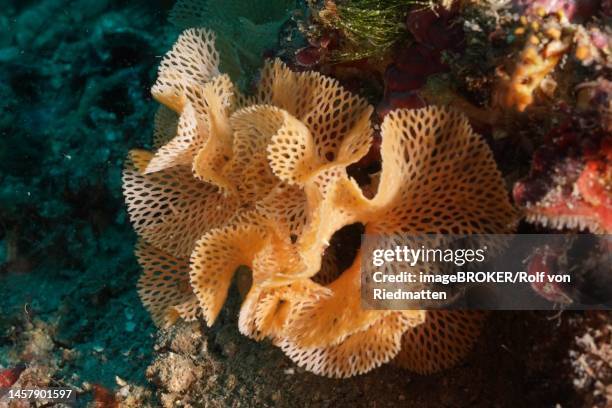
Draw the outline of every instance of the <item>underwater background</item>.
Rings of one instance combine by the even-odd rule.
[[[7,367],[22,350],[14,350],[15,341],[27,330],[53,337],[48,347],[69,349],[80,358],[66,360],[58,375],[69,377],[76,375],[85,380],[111,385],[116,376],[143,383],[144,367],[152,352],[152,327],[134,289],[139,269],[133,255],[134,234],[127,221],[121,193],[122,163],[129,147],[135,144],[149,145],[154,108],[149,92],[160,57],[178,33],[167,21],[168,2],[102,1],[2,1],[0,17],[0,84],[2,99],[0,110],[0,131],[2,142],[0,149],[0,274],[2,293],[0,300],[0,365]]]
[[[199,323],[181,323],[171,330],[159,332],[139,300],[135,285],[141,272],[133,252],[137,237],[128,221],[121,188],[121,175],[129,149],[151,147],[156,106],[150,94],[160,60],[184,28],[203,25],[218,32],[224,56],[220,65],[244,90],[250,87],[266,55],[292,59],[298,49],[308,59],[309,41],[298,33],[297,16],[304,15],[307,5],[300,1],[276,0],[257,5],[247,0],[210,1],[210,14],[168,19],[174,1],[64,0],[18,1],[0,0],[0,377],[24,372],[30,385],[75,387],[79,392],[79,405],[118,406],[171,406],[179,403],[205,406],[292,406],[352,404],[367,406],[489,406],[496,401],[501,406],[583,406],[586,397],[574,388],[569,350],[588,324],[599,325],[600,315],[570,314],[560,321],[538,312],[496,313],[476,347],[478,353],[465,365],[430,376],[414,376],[390,366],[347,380],[332,380],[316,376],[295,367],[280,351],[265,343],[256,343],[239,335],[235,323],[239,303],[233,287],[230,303],[211,330]],[[381,98],[383,91],[366,83],[363,87],[370,98]]]

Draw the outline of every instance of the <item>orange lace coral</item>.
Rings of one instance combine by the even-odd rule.
[[[382,123],[382,170],[367,188],[369,195],[348,175],[347,168],[366,155],[372,142],[371,108],[365,100],[346,91],[334,80],[314,72],[294,73],[279,61],[266,63],[254,96],[240,96],[226,77],[218,72],[213,33],[200,29],[184,31],[172,51],[163,60],[153,94],[164,105],[156,115],[155,132],[156,152],[134,151],[124,173],[124,191],[130,217],[142,239],[136,252],[144,271],[139,283],[139,294],[158,325],[167,326],[180,317],[189,320],[201,313],[209,326],[213,324],[223,306],[236,268],[246,266],[252,270],[252,284],[241,307],[238,324],[242,333],[256,339],[268,338],[298,364],[315,373],[333,377],[347,377],[368,371],[397,357],[400,365],[425,373],[447,367],[467,352],[476,337],[482,315],[473,313],[378,310],[362,310],[360,300],[360,252],[344,271],[330,242],[341,229],[360,222],[368,234],[473,233],[508,233],[516,217],[487,144],[470,127],[464,115],[442,108],[394,111]]]

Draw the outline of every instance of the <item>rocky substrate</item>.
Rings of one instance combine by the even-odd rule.
[[[389,364],[364,375],[342,380],[318,377],[297,367],[275,347],[267,343],[257,343],[238,333],[232,311],[225,311],[212,330],[199,323],[180,323],[169,330],[160,332],[155,348],[155,358],[145,373],[156,389],[155,396],[164,407],[179,406],[237,406],[348,406],[389,407],[401,404],[423,407],[489,407],[544,406],[581,407],[585,401],[585,393],[577,391],[573,384],[575,376],[569,351],[576,335],[584,331],[589,320],[578,314],[565,313],[558,317],[552,312],[500,312],[492,314],[475,349],[461,365],[449,371],[430,376],[415,375]],[[589,400],[597,406],[601,400]]]

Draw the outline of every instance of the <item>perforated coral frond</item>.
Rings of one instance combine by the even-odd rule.
[[[263,259],[253,266],[255,278],[252,286],[241,307],[239,318],[239,329],[242,334],[258,340],[265,338],[275,339],[279,341],[286,336],[285,332],[287,327],[292,327],[295,316],[295,305],[308,300],[327,298],[331,295],[331,291],[325,287],[308,279],[291,279],[289,275],[277,276],[274,272],[274,261],[270,265]],[[258,254],[259,258],[266,258],[275,257],[274,253],[263,251]],[[289,264],[296,264],[299,259],[290,259]]]
[[[228,147],[224,150],[231,150],[231,133],[229,129],[229,116],[234,106],[233,86],[227,76],[221,74],[203,86],[195,84],[184,90],[187,100],[183,107],[175,132],[175,136],[161,147],[155,154],[145,172],[154,172],[178,165],[191,165],[196,155],[207,145],[209,151],[220,155],[210,146],[218,144]],[[201,177],[205,181],[211,180]]]
[[[265,337],[272,339],[280,339],[285,337],[285,330],[287,326],[291,326],[293,316],[292,311],[295,304],[306,298],[321,298],[330,296],[331,292],[326,288],[316,284],[306,279],[302,279],[286,285],[262,287],[256,307],[253,311],[252,318],[254,320],[257,336],[262,338]]]
[[[337,81],[312,72],[304,73],[294,73],[279,61],[267,65],[263,68],[257,99],[261,102],[278,106],[285,110],[285,124],[274,136],[268,148],[268,157],[275,174],[288,183],[303,183],[317,171],[324,169],[328,165],[348,165],[357,161],[367,153],[371,144],[372,132],[369,120],[373,110],[365,100],[346,91]]]
[[[407,318],[402,312],[393,312],[375,323],[366,329],[350,335],[339,344],[325,347],[305,348],[297,345],[288,340],[278,341],[278,346],[298,365],[315,374],[338,378],[344,378],[365,373],[393,359],[400,350],[402,335],[408,328],[416,324],[411,318]]]
[[[128,164],[123,173],[123,191],[131,222],[140,236],[152,245],[177,257],[189,257],[197,240],[209,229],[222,225],[234,216],[239,204],[231,198],[224,198],[214,186],[201,182],[193,177],[190,167],[178,166],[154,173],[144,174],[137,170],[132,164]]]
[[[294,323],[287,328],[286,336],[295,346],[305,348],[317,348],[331,346],[341,343],[352,334],[363,331],[393,312],[378,310],[366,310],[361,307],[360,274],[361,268],[361,261],[359,256],[350,268],[342,273],[339,278],[327,286],[331,293],[330,297],[305,299],[294,306]],[[421,312],[415,311],[415,316]]]
[[[164,105],[175,112],[180,113],[182,112],[187,101],[185,93],[185,85],[182,78],[178,72],[166,72],[163,75],[159,75],[155,84],[151,89],[151,94],[155,100]]]
[[[236,111],[230,118],[233,135],[233,142],[232,157],[224,170],[227,178],[234,181],[242,202],[251,205],[266,197],[274,187],[278,185],[280,181],[272,172],[266,156],[266,148],[272,137],[283,124],[283,115],[281,110],[275,107],[264,105],[257,105]]]
[[[367,153],[371,145],[373,132],[371,128],[370,119],[373,109],[366,101],[343,89],[336,83],[328,79],[322,84],[323,89],[317,97],[318,102],[313,110],[309,112],[303,120],[313,134],[316,151],[316,156],[321,162],[348,165],[358,161]]]
[[[126,167],[131,168],[140,173],[144,173],[153,156],[153,155],[150,151],[142,149],[133,149],[129,151],[128,156],[126,160]]]
[[[179,118],[175,130],[175,136],[162,146],[159,149],[152,158],[144,172],[148,173],[159,171],[177,165],[190,165],[193,157],[203,143],[204,136],[200,132],[195,110],[192,105],[188,103],[184,108],[182,113]]]
[[[308,220],[308,211],[306,197],[303,191],[298,186],[291,186],[284,184],[278,184],[264,199],[257,202],[256,208],[268,218],[275,221],[275,225],[281,229],[288,232],[291,240],[296,241],[302,232]]]
[[[385,234],[394,233],[485,234],[510,233],[516,221],[516,212],[510,203],[503,181],[492,154],[484,140],[472,131],[464,114],[444,108],[429,107],[416,110],[396,110],[387,115],[382,126],[382,170],[378,193],[372,201],[374,207],[368,214],[368,232]]]
[[[214,229],[205,234],[198,242],[190,260],[190,279],[194,292],[200,303],[205,318],[209,326],[213,323],[227,297],[227,291],[235,271],[240,266],[246,266],[252,269],[253,287],[280,277],[290,276],[295,270],[301,268],[301,261],[298,254],[294,251],[286,240],[279,236],[271,226],[269,221],[256,212],[250,211],[241,214],[224,227]]]
[[[332,235],[343,227],[360,221],[360,213],[353,208],[338,205],[336,191],[338,186],[350,181],[345,169],[341,166],[335,166],[321,172],[307,183],[304,189],[307,203],[307,222],[297,242],[306,267],[303,276],[312,278],[321,270],[322,255],[329,246]]]
[[[367,223],[367,233],[394,234],[402,233],[415,234],[439,234],[508,233],[514,228],[518,213],[511,205],[501,176],[492,154],[485,141],[473,132],[465,115],[439,106],[413,110],[396,110],[387,115],[382,125],[382,143],[381,147],[382,167],[378,190],[372,199],[368,199],[354,181],[345,178],[340,180],[334,188],[332,209],[338,214],[353,214],[349,217]]]
[[[208,325],[213,324],[226,299],[228,290],[235,272],[239,266],[251,266],[257,252],[263,248],[269,239],[266,229],[256,222],[244,222],[240,219],[223,227],[214,229],[206,233],[198,241],[190,259],[190,280],[195,294],[203,311],[203,315]]]
[[[154,126],[153,145],[156,149],[160,148],[171,140],[176,137],[179,117],[174,111],[163,105],[161,105],[156,112],[154,120]]]
[[[193,28],[184,31],[179,37],[171,50],[164,57],[161,62],[156,82],[151,91],[155,99],[177,112],[181,112],[185,102],[185,89],[193,84],[203,85],[219,74],[219,55],[215,48],[215,34],[207,29]]]
[[[402,348],[395,361],[402,367],[421,374],[429,374],[451,367],[465,357],[472,348],[480,333],[486,316],[485,312],[471,311],[459,311],[431,310],[427,312],[425,323],[408,329],[402,339]]]
[[[306,87],[301,87],[300,78],[300,74],[292,71],[282,62],[278,59],[271,61],[266,61],[261,70],[256,92],[254,96],[245,100],[244,103],[251,105],[268,105],[275,106],[288,112],[292,115],[299,118],[310,108],[314,89]]]
[[[209,132],[209,137],[204,145],[198,152],[193,161],[193,170],[196,177],[217,186],[226,192],[230,192],[234,190],[234,184],[223,175],[223,169],[230,159],[232,155],[232,146],[233,138],[229,120],[229,116],[227,111],[217,104],[211,107],[208,118]]]
[[[472,132],[465,116],[439,107],[412,111],[397,111],[390,114],[382,127],[383,144],[381,152],[383,163],[379,188],[373,199],[367,199],[357,184],[343,176],[333,183],[332,194],[322,200],[313,223],[299,240],[304,246],[305,264],[316,263],[316,257],[334,232],[348,223],[358,221],[366,224],[366,231],[370,233],[393,234],[452,233],[461,234],[510,232],[516,213],[510,204],[500,175],[488,147],[480,137]],[[360,305],[359,276],[359,263],[357,262],[327,287],[334,293],[331,297],[304,303],[303,312],[298,312],[293,324],[286,328],[287,340],[298,348],[318,348],[341,344],[355,334],[367,329],[388,315],[381,311],[363,311]]]
[[[272,138],[272,142],[268,147],[268,158],[271,166],[275,174],[282,180],[290,184],[302,184],[312,173],[321,164],[315,155],[315,148],[312,137],[308,129],[303,123],[286,112],[283,112],[284,116],[283,125]]]
[[[138,293],[145,307],[150,313],[155,324],[162,327],[167,327],[173,324],[179,317],[189,321],[194,320],[199,312],[197,300],[192,291],[189,281],[189,268],[188,261],[183,261],[163,252],[144,242],[140,242],[137,246],[135,253],[142,268],[143,272],[138,282]]]
[[[272,61],[268,61],[261,70],[259,83],[254,97],[247,102],[251,104],[264,104],[276,106],[288,112],[293,116],[306,123],[315,134],[320,130],[324,134],[328,134],[342,126],[347,125],[345,132],[352,127],[360,116],[369,106],[366,100],[344,89],[337,80],[312,71],[306,72],[294,72],[278,59]],[[323,119],[327,119],[330,123],[323,123]]]
[[[303,268],[303,261],[301,257],[289,240],[288,232],[278,227],[273,220],[267,220],[267,225],[269,240],[267,244],[257,253],[252,262],[253,280],[253,285],[276,286],[286,282],[291,283],[295,281],[295,277]]]

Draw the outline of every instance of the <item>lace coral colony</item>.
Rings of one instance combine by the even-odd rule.
[[[189,29],[182,33],[173,49],[164,57],[152,95],[162,104],[155,121],[155,152],[133,151],[124,172],[124,193],[131,220],[142,241],[136,251],[144,272],[139,282],[139,294],[158,326],[169,326],[179,318],[191,320],[201,314],[209,326],[214,323],[226,299],[232,278],[238,266],[248,266],[252,272],[252,285],[241,306],[238,323],[241,333],[258,340],[268,338],[299,365],[319,375],[342,378],[364,373],[396,358],[399,365],[424,374],[443,369],[460,360],[469,350],[480,330],[481,313],[377,310],[363,310],[360,305],[360,253],[348,268],[338,268],[334,255],[323,257],[333,236],[344,227],[360,222],[368,233],[384,234],[405,233],[508,233],[512,228],[517,214],[509,202],[500,173],[484,140],[473,132],[463,114],[438,107],[394,111],[387,115],[382,125],[380,184],[369,195],[347,174],[347,167],[365,157],[374,138],[370,118],[374,110],[364,99],[343,89],[336,80],[311,72],[294,73],[279,61],[265,63],[255,95],[241,96],[228,78],[219,72],[214,33],[205,29]]]

